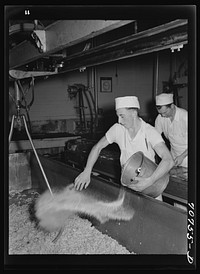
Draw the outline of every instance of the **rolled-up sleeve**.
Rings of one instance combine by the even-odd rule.
[[[161,134],[163,131],[161,123],[161,118],[160,114],[159,114],[156,119],[155,122],[155,127],[157,131]]]
[[[113,144],[111,143],[116,142],[116,137],[117,123],[115,124],[107,131],[105,135],[107,140],[109,143],[109,144]]]
[[[164,141],[161,135],[157,130],[157,129],[152,126],[149,125],[147,131],[147,133],[148,139],[151,144],[152,148],[153,148],[159,143],[164,142]]]

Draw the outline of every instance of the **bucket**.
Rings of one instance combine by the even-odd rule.
[[[137,177],[150,177],[157,167],[157,165],[152,161],[148,158],[144,156],[143,152],[139,151],[131,156],[127,161],[124,166],[122,172],[121,179],[121,183],[126,186],[132,189],[132,185],[137,184]],[[154,184],[148,187],[142,191],[142,193],[155,198],[159,196],[165,189],[166,188],[169,181],[169,174],[167,173],[162,177],[158,180],[154,182]]]

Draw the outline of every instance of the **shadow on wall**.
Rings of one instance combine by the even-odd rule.
[[[148,101],[146,106],[147,112],[147,117],[144,117],[144,120],[149,123],[153,126],[154,126],[155,122],[155,120],[158,114],[155,103],[155,100],[151,100],[149,101]]]
[[[108,108],[110,109],[104,109],[101,115],[101,118],[99,120],[99,129],[105,132],[114,124],[118,122],[118,121],[115,109],[111,108],[113,109]]]

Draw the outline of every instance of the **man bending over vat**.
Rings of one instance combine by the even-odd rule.
[[[102,149],[110,144],[114,143],[118,144],[121,152],[120,161],[122,169],[133,154],[140,152],[151,161],[155,164],[155,153],[157,153],[161,160],[153,172],[150,176],[137,176],[137,183],[132,183],[129,187],[135,191],[139,192],[143,192],[168,173],[174,164],[171,154],[166,145],[160,133],[152,126],[139,117],[138,112],[140,105],[137,96],[126,96],[115,98],[115,107],[118,118],[118,122],[113,125],[100,140],[97,144],[94,145],[88,157],[84,171],[77,176],[74,182],[75,187],[77,190],[81,190],[89,185],[91,178],[92,169]],[[157,196],[155,198],[162,201],[162,192]],[[163,192],[167,185],[166,182],[164,186],[160,186]]]
[[[188,168],[188,114],[187,110],[178,107],[174,104],[173,97],[173,93],[162,93],[156,96],[156,106],[158,113],[158,115],[155,121],[155,127],[159,133],[163,133],[165,137],[169,140],[170,144],[170,150],[173,158],[175,162],[175,166],[170,172],[171,175],[176,174],[183,178],[187,178]]]

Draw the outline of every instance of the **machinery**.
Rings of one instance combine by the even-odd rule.
[[[98,159],[94,166],[93,171],[105,178],[109,180],[114,180],[112,181],[119,182],[120,180],[121,172],[121,168],[119,162],[119,151],[115,151],[113,146],[111,144],[110,149],[103,149],[100,154]],[[88,155],[90,151],[96,142],[96,140],[91,140],[84,138],[79,138],[76,140],[70,140],[65,143],[64,156],[64,161],[70,165],[83,169],[86,163]]]

